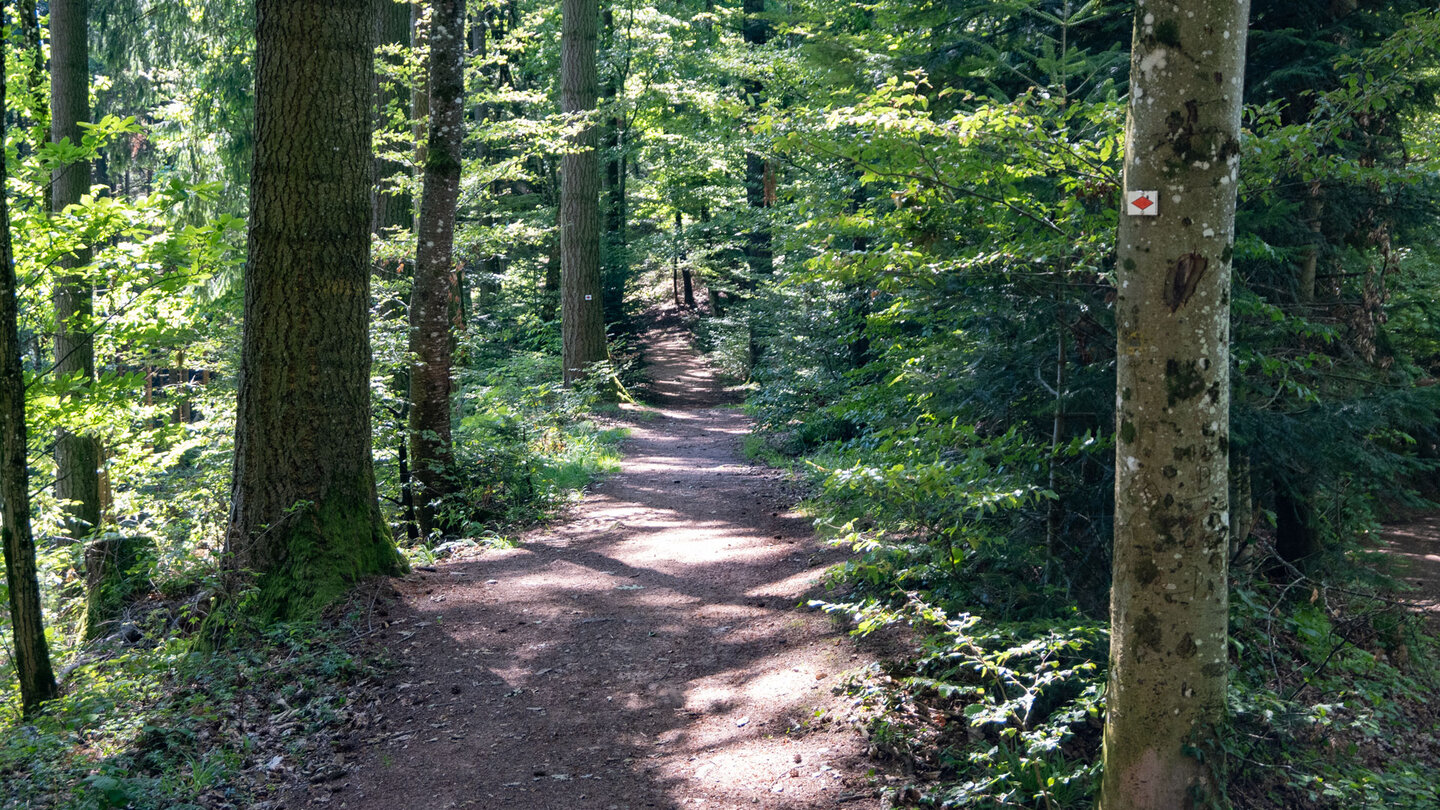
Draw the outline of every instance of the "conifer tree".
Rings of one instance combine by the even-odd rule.
[[[371,193],[373,168],[370,131],[375,27],[373,0],[333,0],[324,4],[261,0],[256,5],[257,46],[255,143],[231,512],[225,563],[232,588],[252,582],[258,592],[257,614],[278,618],[302,616],[319,610],[359,576],[395,572],[401,566],[378,507],[371,455],[369,306]]]
[[[55,0],[50,5],[51,77],[51,139],[56,143],[67,140],[77,146],[81,140],[81,123],[90,120],[89,93],[88,0]],[[67,272],[57,281],[53,296],[55,312],[54,354],[56,375],[73,377],[81,391],[95,380],[94,342],[89,321],[93,311],[93,285],[79,273]],[[76,541],[93,532],[100,524],[99,441],[93,436],[62,431],[56,441],[56,497],[67,502],[67,531]],[[52,209],[57,213],[78,202],[90,191],[91,169],[89,161],[77,161],[56,169],[51,186]],[[82,268],[90,262],[90,251],[82,248],[59,262],[67,271]]]
[[[597,151],[598,132],[594,122],[586,118],[576,133],[570,137],[561,164],[561,305],[564,381],[567,386],[579,380],[591,364],[608,359],[602,306],[600,261],[599,158]],[[598,89],[596,58],[599,22],[598,0],[564,0],[562,7],[561,76],[561,112],[570,116],[592,116],[596,108]]]

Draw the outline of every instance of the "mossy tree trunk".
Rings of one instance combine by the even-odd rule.
[[[322,3],[257,0],[255,144],[231,513],[225,560],[228,586],[254,585],[257,599],[247,606],[264,619],[313,615],[361,577],[398,571],[402,567],[378,508],[371,453],[369,309],[371,190],[373,170],[370,129],[375,28],[373,0],[332,0]]]
[[[21,692],[22,710],[28,717],[44,702],[59,696],[44,630],[34,540],[31,532],[25,394],[18,323],[18,293],[10,236],[5,165],[0,160],[0,546],[3,550],[8,591],[14,662]],[[4,55],[0,52],[0,110],[4,110],[5,90]],[[0,115],[0,142],[4,141],[5,121]]]
[[[589,119],[569,140],[561,165],[560,222],[561,256],[561,306],[564,382],[568,387],[582,377],[591,364],[608,359],[602,303],[600,256],[600,179],[597,126]],[[598,91],[596,60],[599,20],[598,0],[562,0],[561,111],[568,116],[594,116]]]
[[[83,634],[88,641],[99,638],[115,627],[128,604],[143,593],[149,581],[149,572],[154,562],[154,542],[148,537],[108,533],[92,540],[86,547],[84,556],[86,576],[87,603]]]
[[[454,494],[454,480],[451,421],[453,346],[450,315],[459,302],[458,283],[453,258],[454,230],[461,175],[461,145],[463,137],[465,10],[464,0],[437,0],[431,4],[430,51],[428,78],[430,115],[418,230],[417,258],[409,310],[409,350],[414,359],[410,372],[409,401],[410,459],[419,488],[416,511],[422,536],[428,538],[433,530],[452,531],[454,522],[440,519],[434,503]]]
[[[1183,7],[1142,0],[1136,10],[1124,171],[1126,191],[1158,190],[1158,216],[1122,215],[1119,229],[1116,316],[1118,340],[1115,539],[1111,615],[1112,631],[1100,807],[1106,810],[1180,810],[1206,806],[1217,796],[1209,762],[1202,762],[1190,748],[1204,748],[1224,715],[1227,672],[1227,619],[1229,344],[1229,297],[1248,0],[1198,0]]]
[[[51,140],[57,143],[65,139],[79,145],[82,135],[81,123],[90,120],[89,97],[88,0],[54,0],[50,5],[51,77]],[[80,397],[95,378],[94,347],[92,334],[93,286],[83,273],[75,272],[90,263],[90,250],[81,250],[58,261],[63,275],[55,284],[53,299],[55,314],[54,352],[56,377],[71,377]],[[97,437],[61,430],[55,443],[56,497],[66,502],[67,534],[77,542],[93,532],[100,524],[99,443]],[[57,213],[80,201],[91,185],[90,162],[80,161],[60,167],[53,174],[51,190],[52,209]]]

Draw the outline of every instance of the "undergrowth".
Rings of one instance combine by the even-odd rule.
[[[1108,633],[1105,621],[1054,601],[1019,611],[987,607],[955,586],[943,601],[933,593],[881,588],[863,574],[873,565],[893,571],[896,559],[916,559],[904,549],[874,540],[835,584],[852,589],[848,597],[814,603],[826,611],[847,616],[860,636],[899,623],[915,629],[921,644],[914,658],[875,665],[851,678],[848,689],[865,717],[873,756],[899,761],[914,777],[892,797],[902,806],[945,808],[1090,808],[1098,782]],[[1440,768],[1440,714],[1428,701],[1440,685],[1434,666],[1435,645],[1421,620],[1377,594],[1303,578],[1279,586],[1241,566],[1232,586],[1230,716],[1219,743],[1230,806],[1238,808],[1435,808],[1440,800],[1432,775]]]
[[[55,808],[59,810],[108,810],[122,808],[242,808],[275,797],[282,784],[300,775],[325,778],[333,760],[319,755],[330,735],[350,717],[353,692],[387,665],[359,646],[367,631],[358,609],[344,620],[275,626],[247,635],[247,643],[218,652],[201,652],[187,639],[171,637],[151,646],[109,647],[67,673],[65,694],[28,720],[21,721],[13,694],[0,695],[0,808]]]
[[[860,636],[899,624],[910,628],[919,645],[914,657],[873,666],[854,675],[847,688],[865,720],[872,756],[898,762],[912,777],[890,797],[897,806],[936,808],[1025,808],[1075,810],[1092,807],[1099,777],[1109,639],[1104,583],[1077,593],[1088,578],[1047,565],[1041,518],[1050,494],[1026,483],[1040,460],[1010,433],[984,435],[959,427],[931,424],[924,431],[885,431],[817,447],[807,456],[814,495],[806,506],[830,541],[851,547],[856,554],[833,574],[830,595],[812,605],[846,618]],[[1435,643],[1422,619],[1387,595],[1396,585],[1373,553],[1335,537],[1330,563],[1306,573],[1276,566],[1264,542],[1243,549],[1231,571],[1230,713],[1218,744],[1228,806],[1260,810],[1368,808],[1431,810],[1440,804],[1432,774],[1440,770],[1440,714],[1428,701],[1440,688]],[[752,453],[763,458],[784,448],[783,432],[753,437]]]

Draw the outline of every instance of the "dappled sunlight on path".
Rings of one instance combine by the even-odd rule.
[[[1429,514],[1408,522],[1387,527],[1382,536],[1384,550],[1401,562],[1400,578],[1416,590],[1402,594],[1402,598],[1420,612],[1426,614],[1434,625],[1440,628],[1440,514]]]
[[[522,546],[424,570],[398,581],[382,644],[406,664],[375,705],[360,708],[367,727],[355,731],[358,761],[342,784],[313,787],[303,801],[351,808],[470,807],[522,810],[608,808],[879,808],[862,739],[844,719],[850,704],[832,689],[844,671],[868,661],[846,635],[822,615],[797,606],[811,594],[840,553],[815,545],[807,520],[789,510],[796,496],[784,475],[745,463],[738,446],[749,425],[741,411],[717,406],[728,398],[673,328],[659,336],[652,390],[665,408],[626,408],[619,418],[632,428],[622,472],[599,484],[564,524],[533,535]]]

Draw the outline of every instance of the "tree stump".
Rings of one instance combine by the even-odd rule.
[[[148,582],[148,573],[153,562],[155,545],[153,539],[145,536],[127,536],[114,533],[107,533],[90,542],[84,552],[87,598],[85,625],[85,639],[92,640],[99,637],[119,619],[126,606],[141,592]]]

